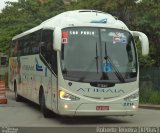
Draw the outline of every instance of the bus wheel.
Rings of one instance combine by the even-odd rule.
[[[46,107],[45,100],[45,96],[43,92],[42,91],[40,98],[40,104],[41,110],[45,118],[49,118],[50,116],[50,112]]]
[[[18,95],[17,88],[17,84],[15,82],[14,87],[15,95],[15,99],[18,103],[19,102],[21,101],[21,97]]]

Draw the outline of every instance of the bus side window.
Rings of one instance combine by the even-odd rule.
[[[16,41],[14,41],[16,40],[12,41],[10,48],[10,56],[13,57],[14,55],[14,48],[16,44]]]
[[[13,48],[14,48],[13,51],[13,56],[17,56],[18,52],[19,42],[17,39],[16,41]]]
[[[53,38],[54,40],[53,35],[53,30],[43,30],[42,33],[42,38],[43,46],[42,46],[43,48],[41,52],[47,62],[52,68],[56,75],[57,73],[57,55],[56,51],[53,50]]]
[[[1,57],[0,61],[1,61],[0,67],[1,66],[7,66],[7,57]]]
[[[38,54],[39,52],[39,44],[41,40],[41,31],[39,31],[41,30],[37,31],[33,33],[32,34],[32,38],[31,41],[32,39],[31,44],[32,47],[31,48],[32,54]]]

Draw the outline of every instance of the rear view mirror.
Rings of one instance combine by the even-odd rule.
[[[149,54],[149,43],[148,38],[144,33],[137,31],[132,31],[133,36],[138,36],[140,40],[142,49],[142,55],[144,56]]]
[[[62,39],[61,34],[61,29],[57,27],[56,29],[55,27],[54,34],[54,45],[53,46],[54,50],[59,51],[61,51],[61,37]]]

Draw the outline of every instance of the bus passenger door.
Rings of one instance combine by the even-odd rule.
[[[46,104],[48,108],[56,112],[57,106],[57,75],[57,51],[53,50],[53,30],[44,29],[42,32],[42,36],[41,49],[41,59],[45,66],[45,76],[46,82],[43,84],[46,84],[47,88],[46,87],[47,92],[45,96],[46,96]]]

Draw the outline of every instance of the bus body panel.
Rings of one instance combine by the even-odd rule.
[[[14,82],[16,82],[17,86],[17,90],[18,94],[38,104],[39,104],[39,95],[40,87],[43,87],[45,95],[47,109],[48,108],[51,110],[55,110],[56,112],[57,106],[56,108],[57,100],[57,94],[56,96],[57,90],[57,77],[51,73],[51,72],[44,64],[41,60],[40,61],[39,55],[34,55],[32,56],[26,56],[18,57],[10,58],[10,72],[11,74],[9,78],[10,89],[14,90]],[[18,59],[19,58],[20,61],[17,61]],[[39,66],[39,70],[38,68],[37,66]],[[13,64],[13,67],[11,67],[12,66]]]

